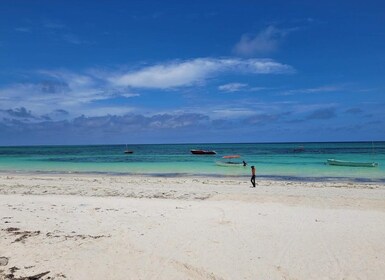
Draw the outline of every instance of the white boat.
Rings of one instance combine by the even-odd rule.
[[[223,156],[221,161],[216,161],[216,164],[220,166],[229,167],[242,167],[247,165],[247,164],[244,160],[240,161],[239,160],[235,161],[232,159],[238,159],[241,157],[238,155],[229,155],[227,156]]]
[[[340,166],[360,167],[377,167],[378,165],[378,163],[374,162],[359,162],[347,161],[332,159],[328,159],[327,162],[327,164],[331,165]]]

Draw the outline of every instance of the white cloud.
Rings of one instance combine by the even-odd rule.
[[[294,71],[292,67],[275,61],[270,59],[226,59],[204,58],[200,58],[191,60],[179,62],[174,62],[146,67],[137,71],[115,74],[108,79],[114,86],[127,86],[141,88],[155,88],[164,89],[195,85],[205,82],[205,80],[222,72],[239,72],[255,74],[271,74],[286,73]]]
[[[264,55],[273,52],[277,50],[282,40],[287,34],[290,31],[288,30],[279,29],[273,26],[268,26],[267,28],[261,31],[255,36],[251,36],[247,34],[243,35],[238,43],[234,46],[234,52],[239,55],[246,56],[259,55]]]
[[[162,65],[157,65],[148,67],[135,72],[132,72],[116,76],[110,79],[111,82],[119,86],[127,86],[149,88],[168,88],[191,85],[206,78],[209,74],[218,70],[218,63],[209,59],[197,59],[195,60],[178,63],[178,62]]]
[[[93,116],[113,112],[121,114],[135,111],[133,107],[128,108],[126,103],[111,103],[110,100],[118,98],[128,98],[140,95],[131,88],[147,88],[170,89],[203,84],[211,77],[226,73],[247,74],[274,74],[294,71],[290,66],[267,59],[229,59],[200,58],[191,60],[154,65],[127,73],[105,72],[95,70],[78,73],[62,70],[42,70],[31,73],[30,78],[37,82],[15,83],[0,87],[0,109],[7,109],[25,107],[39,117],[45,115],[55,118],[59,115],[51,113],[56,110],[64,110],[68,112],[68,119],[82,114]],[[224,85],[223,90],[233,90],[240,89],[243,84],[232,84]]]

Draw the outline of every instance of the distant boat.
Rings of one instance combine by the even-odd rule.
[[[331,165],[340,166],[360,167],[377,167],[378,165],[378,163],[374,162],[359,162],[347,161],[331,159],[327,159],[327,164]]]
[[[212,155],[216,154],[216,152],[211,150],[199,150],[193,149],[190,151],[192,154],[201,155]]]
[[[125,154],[132,154],[133,152],[133,151],[128,149],[127,145],[126,144],[126,149],[124,151]]]
[[[304,146],[301,145],[296,147],[293,149],[293,152],[304,152],[305,150]]]
[[[217,161],[216,164],[220,166],[231,167],[242,167],[247,165],[247,164],[243,159],[242,161],[238,160],[234,161],[234,159],[240,159],[240,155],[229,155],[227,156],[223,156],[221,161]]]

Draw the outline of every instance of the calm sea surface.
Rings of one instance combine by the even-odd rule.
[[[65,173],[99,173],[122,174],[140,174],[174,176],[183,175],[240,176],[250,176],[250,165],[256,165],[257,175],[265,178],[301,180],[322,180],[344,178],[367,181],[380,181],[385,182],[385,142],[351,142],[349,143],[295,143],[251,144],[179,144],[157,145],[128,145],[128,149],[132,150],[134,154],[124,154],[125,145],[61,146],[0,147],[0,172],[42,172]],[[330,166],[324,163],[330,158],[352,161],[377,162],[380,166],[371,168],[365,167],[352,167]],[[248,163],[248,167],[225,167],[216,165],[216,161],[221,160],[222,156],[238,154]],[[190,149],[207,149],[216,151],[217,155],[194,155],[190,154]],[[303,146],[304,150],[299,152],[294,149]]]

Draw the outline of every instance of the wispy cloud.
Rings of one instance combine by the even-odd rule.
[[[89,116],[101,116],[109,114],[123,115],[136,110],[133,105],[127,107],[128,98],[139,96],[139,91],[144,89],[147,95],[147,89],[172,89],[184,87],[198,86],[210,82],[209,78],[232,73],[248,75],[271,74],[288,73],[294,71],[292,67],[269,59],[236,59],[198,58],[191,60],[159,64],[146,67],[131,72],[90,70],[79,72],[73,72],[65,70],[41,70],[31,73],[28,79],[33,82],[14,83],[0,87],[0,109],[18,108],[23,107],[28,108],[40,117],[44,116],[51,119],[69,119],[82,114]],[[247,84],[234,83],[221,86],[221,90],[230,91],[239,90]],[[68,114],[60,114],[61,110],[65,110]],[[228,114],[239,115],[241,111]],[[248,90],[255,90],[249,87]],[[222,115],[226,114],[223,110]]]
[[[45,20],[43,23],[43,27],[49,29],[55,30],[64,29],[66,28],[66,25],[62,23],[50,20]]]
[[[90,44],[91,42],[83,38],[77,34],[76,35],[76,30],[72,30],[66,25],[60,22],[56,21],[48,20],[44,20],[40,25],[46,33],[49,33],[54,39],[59,40],[75,45]]]
[[[234,108],[220,108],[213,110],[214,111],[210,114],[215,118],[220,119],[237,118],[240,118],[249,116],[255,114],[255,111],[249,108],[245,108],[241,107],[236,108],[232,107]]]
[[[239,119],[251,117],[258,115],[273,115],[280,114],[283,112],[294,111],[293,107],[297,106],[297,103],[289,102],[258,102],[248,99],[243,102],[239,100],[236,104],[225,104],[227,105],[219,104],[216,106],[210,106],[212,110],[203,107],[194,109],[196,111],[200,109],[213,119],[223,119],[234,118]]]
[[[359,108],[352,108],[348,109],[344,112],[346,113],[355,115],[360,114],[364,113],[363,112],[363,110]]]
[[[247,84],[243,83],[230,83],[226,84],[218,86],[218,88],[220,91],[227,92],[235,92],[244,91],[253,92],[266,90],[270,90],[273,88],[261,87],[253,87]]]
[[[330,119],[335,117],[336,115],[336,113],[335,108],[327,108],[323,109],[320,109],[313,112],[305,118],[308,120],[325,119]]]
[[[162,114],[158,114],[146,116],[141,114],[137,114],[129,113],[130,114],[118,115],[109,114],[109,115],[87,117],[83,115],[72,119],[67,122],[68,127],[73,127],[72,129],[85,132],[89,131],[98,130],[99,132],[113,129],[120,132],[123,131],[132,131],[133,128],[137,131],[175,129],[197,126],[204,124],[210,121],[210,119],[207,115],[195,113]],[[25,130],[42,129],[50,131],[54,131],[52,128],[63,125],[62,121],[53,121],[48,118],[44,118],[40,117],[38,122],[31,122],[26,118],[34,118],[29,111],[22,112],[22,113],[24,118],[20,118],[20,116],[11,116],[13,119],[0,119],[0,123],[4,124],[8,127],[15,127],[20,131]],[[19,108],[11,113],[19,113],[24,110],[27,110],[24,108]],[[5,112],[0,110],[0,114]]]
[[[319,87],[310,88],[294,89],[288,90],[280,93],[280,95],[286,95],[284,96],[299,94],[311,94],[327,92],[334,92],[342,90],[344,88],[341,86],[321,86]]]
[[[257,34],[253,36],[249,34],[245,34],[241,37],[240,41],[236,44],[233,50],[235,54],[243,56],[264,55],[271,53],[277,50],[281,42],[287,34],[294,29],[280,29],[272,25],[271,25],[266,28],[262,30]]]
[[[4,113],[10,117],[16,118],[29,119],[35,119],[36,117],[32,115],[31,111],[29,111],[25,108],[23,107],[21,107],[19,108],[3,110],[0,110],[0,112]]]
[[[20,32],[27,33],[31,32],[31,28],[29,27],[17,27],[16,26],[15,31]]]
[[[141,88],[154,88],[165,89],[196,85],[205,82],[206,79],[225,72],[241,72],[247,74],[274,74],[289,73],[295,71],[292,67],[288,65],[280,63],[270,59],[249,59],[245,60],[232,58],[228,59],[202,58],[198,58],[192,60],[160,64],[143,68],[136,71],[125,73],[119,73],[111,76],[109,80],[113,85],[120,86],[127,86]]]
[[[331,109],[335,110],[336,107],[338,107],[338,104],[334,103],[296,103],[298,104],[293,104],[291,107],[294,113],[298,115],[302,115],[305,114],[310,115],[314,112],[318,111],[322,111],[326,110],[326,111]]]
[[[35,82],[11,84],[0,89],[0,102],[2,108],[15,108],[21,106],[27,106],[40,114],[47,114],[54,110],[65,110],[75,114],[85,113],[90,111],[93,103],[100,101],[121,97],[126,98],[138,96],[139,95],[124,87],[114,87],[109,85],[106,81],[100,80],[91,75],[85,74],[80,74],[59,70],[54,71],[38,71],[38,78],[39,81]],[[130,108],[125,108],[124,112],[128,112]]]
[[[77,45],[82,44],[82,41],[77,35],[73,34],[65,34],[62,36],[65,41],[71,43],[71,44],[75,44]]]
[[[62,35],[63,40],[71,44],[77,45],[86,44],[91,44],[91,42],[86,40],[84,40],[77,35],[72,33],[67,33]]]
[[[248,125],[256,125],[256,124],[260,126],[263,125],[269,125],[276,122],[282,121],[292,114],[289,112],[284,112],[286,111],[279,113],[269,113],[259,114],[255,114],[245,119],[243,122]]]
[[[220,91],[229,92],[237,92],[242,90],[248,87],[248,85],[243,83],[228,83],[230,84],[225,84],[218,87],[218,88]]]

